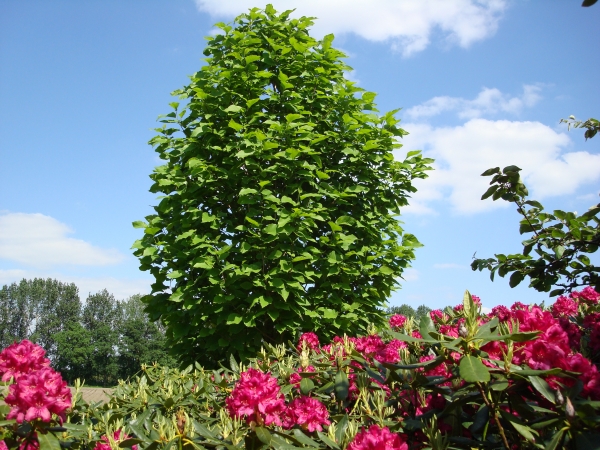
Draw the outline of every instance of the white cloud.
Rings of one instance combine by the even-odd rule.
[[[418,180],[416,186],[419,190],[413,197],[410,206],[402,212],[422,213],[435,212],[434,202],[449,203],[455,212],[468,214],[509,206],[505,201],[479,200],[489,186],[490,177],[480,177],[481,173],[489,168],[498,166],[517,165],[522,169],[521,174],[530,192],[532,198],[540,200],[549,196],[573,194],[580,186],[600,180],[600,155],[582,151],[570,152],[565,151],[571,142],[568,136],[538,122],[528,122],[501,120],[472,119],[460,126],[435,128],[427,124],[402,124],[411,134],[403,138],[404,149],[422,149],[426,156],[436,158],[435,169],[425,181]]]
[[[45,268],[61,264],[90,266],[109,265],[118,263],[123,260],[123,255],[117,250],[100,248],[82,240],[67,236],[73,232],[68,226],[51,217],[41,214],[11,213],[0,214],[0,259],[5,259],[21,263],[29,266]]]
[[[465,48],[476,42],[493,35],[496,31],[501,17],[508,4],[507,0],[353,0],[305,0],[301,2],[293,0],[270,0],[278,11],[297,8],[294,16],[309,16],[318,18],[312,30],[312,35],[319,38],[329,33],[340,34],[353,33],[372,41],[389,43],[393,49],[399,51],[405,56],[424,50],[430,43],[434,30],[440,30],[448,42]],[[218,17],[232,18],[257,5],[254,0],[196,0],[198,9]]]
[[[74,283],[79,289],[80,300],[85,301],[89,294],[94,294],[104,289],[115,296],[116,299],[121,300],[126,299],[135,294],[146,294],[150,292],[150,286],[153,281],[149,279],[122,279],[111,277],[84,277],[72,276],[67,274],[44,271],[35,271],[15,269],[5,270],[0,270],[0,286],[12,284],[14,282],[18,283],[23,279],[43,278],[42,279],[52,278],[64,283]]]
[[[444,112],[456,112],[459,118],[470,119],[480,117],[484,115],[503,113],[516,114],[520,113],[523,108],[533,106],[542,98],[540,94],[541,89],[541,85],[523,85],[523,94],[519,97],[510,97],[495,88],[483,88],[477,96],[472,100],[456,97],[442,96],[435,97],[421,104],[406,110],[406,117],[413,119],[426,118],[434,116]]]

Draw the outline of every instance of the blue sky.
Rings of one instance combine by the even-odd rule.
[[[490,181],[478,175],[490,166],[520,165],[532,196],[548,208],[582,212],[598,201],[600,174],[600,137],[585,143],[582,130],[568,130],[558,121],[572,114],[581,119],[598,116],[600,60],[596,47],[600,41],[600,5],[582,9],[579,0],[546,1],[538,0],[303,0],[271,1],[277,10],[296,8],[296,14],[318,17],[312,35],[336,34],[334,45],[348,54],[347,63],[355,69],[347,76],[365,89],[379,93],[376,101],[381,112],[401,107],[402,126],[409,132],[399,153],[419,148],[436,160],[435,168],[402,216],[406,231],[415,234],[424,245],[390,303],[439,307],[460,302],[465,288],[480,296],[487,307],[519,301],[540,302],[548,297],[525,287],[510,289],[507,280],[490,281],[487,273],[472,272],[469,267],[474,252],[480,257],[520,251],[519,217],[511,205],[479,199]],[[252,0],[44,1],[0,0],[0,285],[40,275],[78,284],[82,297],[105,287],[119,298],[149,290],[150,276],[140,271],[130,248],[141,232],[130,225],[150,213],[157,200],[148,190],[152,168],[160,163],[148,143],[158,115],[169,112],[170,92],[184,85],[188,76],[200,68],[205,36],[214,33],[214,22],[229,21],[252,6],[265,6]]]

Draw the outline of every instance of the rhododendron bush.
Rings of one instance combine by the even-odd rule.
[[[600,441],[600,315],[599,294],[590,287],[558,299],[550,308],[516,303],[512,307],[498,306],[489,314],[482,314],[479,298],[468,293],[458,307],[433,311],[419,322],[397,315],[390,318],[389,327],[364,336],[340,336],[324,344],[314,332],[303,333],[295,344],[266,347],[255,359],[239,363],[231,357],[228,368],[206,370],[196,363],[182,371],[158,366],[145,366],[137,379],[121,382],[105,405],[86,405],[77,393],[73,402],[60,376],[56,377],[41,349],[26,341],[11,346],[0,353],[0,373],[6,385],[0,420],[0,448],[54,448],[62,446],[104,450],[135,446],[141,450],[174,447],[178,449],[281,449],[308,448],[338,450],[378,450],[503,448],[518,449],[598,448]]]

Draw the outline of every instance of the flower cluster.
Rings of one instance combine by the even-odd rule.
[[[286,409],[285,401],[276,378],[257,369],[250,368],[242,373],[240,379],[237,383],[230,396],[226,399],[226,406],[230,416],[240,418],[246,415],[247,423],[254,422],[260,426],[274,423],[279,426],[282,426],[281,416],[283,415]]]
[[[403,315],[399,314],[395,314],[390,317],[389,321],[389,325],[392,330],[398,330],[402,328],[406,322],[407,321],[407,317]]]
[[[21,343],[14,343],[0,353],[0,370],[4,381],[11,378],[16,381],[9,386],[8,395],[4,398],[5,403],[12,407],[6,419],[14,419],[18,422],[39,420],[50,423],[53,412],[63,421],[67,410],[71,407],[71,393],[62,377],[50,367],[48,359],[44,358],[45,352],[42,348],[24,339]]]
[[[408,444],[397,434],[393,433],[386,427],[381,428],[377,425],[372,425],[369,429],[360,431],[355,437],[353,441],[348,445],[347,450],[408,450]]]
[[[27,340],[24,340],[19,343],[14,343],[5,349],[0,354],[0,369],[1,381],[9,381],[12,377],[16,381],[23,375],[41,369],[41,367],[50,367],[50,361],[46,358],[44,349]]]
[[[298,425],[312,432],[316,430],[322,431],[322,425],[329,425],[329,414],[326,408],[319,400],[306,396],[297,397],[287,406],[276,378],[253,368],[242,373],[231,394],[226,400],[227,409],[230,416],[240,418],[245,416],[248,423],[254,423],[260,426],[274,424],[288,429]]]

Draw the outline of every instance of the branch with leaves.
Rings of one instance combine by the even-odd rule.
[[[585,213],[579,216],[575,213],[556,210],[551,214],[544,211],[542,204],[534,200],[527,200],[528,192],[519,175],[521,169],[516,166],[508,166],[501,171],[499,167],[486,170],[481,176],[493,176],[490,187],[482,197],[482,200],[490,197],[494,200],[502,199],[516,204],[518,213],[524,218],[520,221],[520,234],[532,234],[524,241],[522,254],[496,254],[494,258],[474,259],[471,265],[472,270],[490,270],[490,277],[493,281],[496,272],[502,277],[510,273],[510,287],[516,287],[528,276],[530,280],[530,286],[541,292],[551,291],[550,296],[560,295],[581,286],[600,287],[600,267],[592,263],[588,255],[596,252],[600,243],[600,219],[597,215],[600,211],[600,203],[592,207]]]

